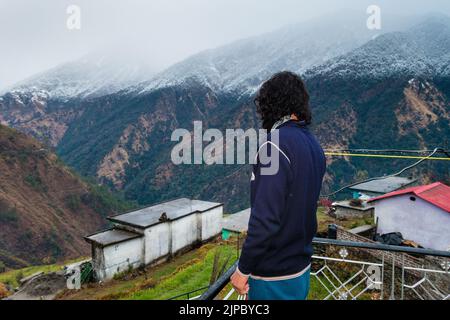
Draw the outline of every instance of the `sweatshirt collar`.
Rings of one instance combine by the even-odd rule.
[[[285,116],[274,124],[271,130],[271,132],[284,126],[291,125],[301,127],[306,127],[306,121],[303,120],[299,121],[292,120],[290,116]]]
[[[290,115],[286,116],[285,116],[279,120],[272,126],[271,131],[272,132],[280,127],[284,124],[292,120]]]

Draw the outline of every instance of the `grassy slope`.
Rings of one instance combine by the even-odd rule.
[[[81,290],[76,292],[65,292],[58,297],[61,299],[99,299],[103,300],[116,299],[132,299],[139,300],[162,299],[168,299],[177,295],[204,287],[209,285],[213,262],[214,254],[218,249],[221,253],[221,261],[223,262],[230,255],[229,267],[236,258],[236,247],[234,241],[219,241],[206,244],[199,248],[174,258],[170,261],[154,267],[139,271],[135,271],[130,274],[125,274],[120,277],[103,284],[93,284],[86,286]]]
[[[211,274],[214,256],[216,250],[220,250],[222,263],[229,254],[231,258],[229,265],[236,259],[236,245],[234,239],[227,242],[219,242],[207,244],[200,248],[178,257],[169,262],[147,270],[146,275],[142,274],[129,279],[125,275],[123,279],[115,279],[108,283],[97,285],[91,285],[78,292],[67,292],[59,297],[62,299],[99,299],[104,300],[115,299],[138,300],[163,300],[171,298],[181,294],[196,290],[203,287],[208,286]],[[312,278],[309,299],[320,299],[326,296],[327,292],[316,279]],[[230,284],[221,292],[220,297],[222,298],[232,289]],[[234,294],[230,299],[236,299],[238,295]],[[191,297],[201,294],[200,292],[191,295]],[[186,297],[181,297],[178,299],[186,299]]]
[[[203,255],[202,259],[193,260],[191,263],[181,268],[172,276],[167,277],[161,281],[153,288],[138,291],[127,297],[128,299],[141,300],[168,299],[182,293],[189,292],[209,285],[212,269],[215,251],[220,249],[222,262],[223,263],[227,256],[233,257],[229,264],[236,259],[236,247],[230,244],[225,244],[209,250]]]
[[[14,270],[10,270],[6,272],[0,274],[0,283],[7,284],[15,288],[19,286],[18,280],[25,277],[41,272],[47,273],[61,270],[65,265],[79,261],[85,260],[87,258],[81,258],[77,259],[71,260],[61,264],[57,264],[36,266],[32,266],[24,268]]]
[[[229,267],[236,258],[236,239],[232,238],[228,241],[218,241],[206,244],[199,248],[186,253],[158,266],[122,275],[114,280],[100,284],[89,284],[79,291],[67,291],[60,295],[59,299],[87,299],[92,300],[127,299],[140,300],[167,299],[191,291],[208,286],[211,274],[215,252],[220,250],[222,263],[230,255]],[[63,265],[55,265],[39,266],[10,271],[0,274],[0,283],[8,283],[17,286],[17,275],[27,276],[40,271],[48,272],[60,270]],[[371,222],[364,219],[337,221],[325,214],[325,209],[318,208],[319,232],[326,232],[328,224],[335,223],[342,225],[348,228]],[[315,300],[324,298],[328,293],[316,279],[312,277],[309,299]],[[228,285],[222,292],[220,296],[222,299],[232,286]],[[230,299],[237,298],[234,294]]]

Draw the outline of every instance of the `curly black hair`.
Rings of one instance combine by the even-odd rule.
[[[274,75],[262,85],[254,100],[258,114],[261,116],[264,129],[270,130],[276,122],[285,116],[295,114],[299,119],[307,124],[311,124],[312,118],[311,111],[309,105],[309,96],[304,83],[298,75],[292,72],[284,71]]]

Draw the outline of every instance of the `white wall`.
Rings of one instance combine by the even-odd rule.
[[[175,253],[180,250],[198,241],[198,236],[197,219],[196,214],[193,214],[171,222],[172,246],[172,253]]]
[[[221,206],[199,214],[201,217],[201,240],[204,241],[209,239],[221,233],[222,229],[223,210],[223,206]]]
[[[375,222],[378,218],[378,233],[382,234],[394,232],[401,232],[405,239],[412,240],[426,248],[447,251],[450,247],[450,213],[443,210],[417,197],[415,202],[410,200],[411,194],[384,199],[374,202],[375,210]]]
[[[192,214],[174,221],[158,224],[144,230],[144,237],[130,240],[114,245],[108,246],[102,249],[98,248],[94,250],[95,254],[94,261],[97,275],[100,280],[105,280],[113,278],[114,274],[127,270],[130,265],[134,268],[138,267],[142,264],[149,264],[161,258],[174,253],[199,241],[205,241],[221,233],[222,229],[223,206],[222,206],[200,213]],[[138,232],[142,233],[142,230],[116,224],[116,227]]]
[[[115,274],[128,270],[130,266],[135,269],[144,263],[142,251],[143,241],[142,237],[123,242],[104,247],[103,250],[103,263],[96,269],[98,280],[105,280],[112,279]]]
[[[148,264],[170,253],[170,227],[169,223],[161,223],[146,229],[144,233],[145,237],[145,264]]]
[[[172,254],[197,242],[207,240],[221,233],[222,229],[221,223],[223,216],[223,205],[205,212],[189,215],[179,219],[166,223],[159,224],[151,227],[145,230],[145,263],[148,264],[168,254]]]

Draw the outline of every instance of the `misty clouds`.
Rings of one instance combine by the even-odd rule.
[[[119,58],[128,59],[131,51],[133,57],[144,58],[153,70],[158,71],[192,54],[205,49],[216,47],[234,40],[270,31],[287,24],[304,21],[335,12],[366,15],[366,8],[373,3],[380,6],[385,14],[412,15],[430,11],[450,13],[450,3],[445,0],[432,0],[425,2],[417,0],[388,1],[362,0],[337,1],[333,0],[198,0],[117,0],[113,1],[101,0],[42,0],[38,1],[22,0],[0,0],[0,38],[1,42],[0,61],[0,90],[36,73],[77,58],[92,51],[103,50],[113,51]],[[66,26],[67,15],[66,10],[69,5],[78,5],[81,9],[81,30],[69,31]]]

